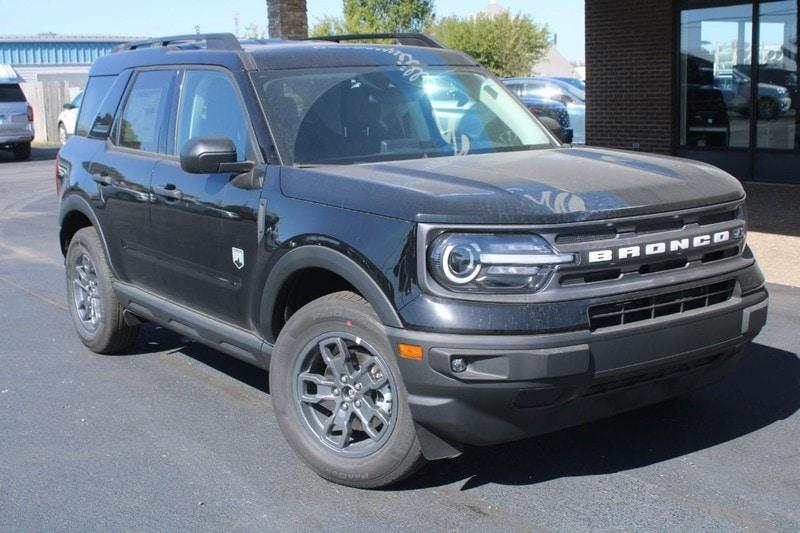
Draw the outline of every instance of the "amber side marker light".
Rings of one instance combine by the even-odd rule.
[[[415,345],[402,343],[397,343],[398,351],[400,356],[407,359],[418,360],[423,360],[423,350],[422,346]]]

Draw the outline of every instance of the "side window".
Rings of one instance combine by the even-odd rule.
[[[177,117],[176,151],[179,152],[186,142],[193,138],[207,136],[223,136],[232,140],[237,149],[238,160],[245,160],[247,155],[248,138],[247,119],[236,87],[230,78],[224,73],[219,71],[187,70],[184,76]]]
[[[83,94],[76,128],[76,135],[86,136],[92,126],[101,104],[105,98],[117,77],[115,76],[103,76],[101,77],[91,77]]]
[[[166,131],[167,119],[167,111],[170,105],[170,96],[173,83],[176,77],[176,71],[167,70],[141,71],[134,81],[125,103],[119,123],[118,146],[152,152],[158,152],[161,132]]]

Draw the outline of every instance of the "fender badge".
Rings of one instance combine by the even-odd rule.
[[[232,260],[237,269],[242,269],[244,266],[244,252],[241,248],[232,247]]]

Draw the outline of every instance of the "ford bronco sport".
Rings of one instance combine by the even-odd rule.
[[[429,460],[457,456],[466,445],[490,445],[540,434],[683,394],[722,377],[765,323],[768,298],[763,277],[745,241],[744,192],[738,181],[715,167],[692,161],[602,149],[563,147],[498,80],[469,57],[419,34],[372,35],[396,44],[341,43],[349,36],[313,41],[239,42],[230,34],[169,37],[127,44],[93,64],[74,136],[61,148],[56,167],[60,204],[60,243],[65,256],[69,309],[82,342],[99,354],[124,350],[134,342],[140,322],[151,321],[269,371],[269,387],[277,420],[292,448],[320,475],[347,486],[376,487],[396,482]]]

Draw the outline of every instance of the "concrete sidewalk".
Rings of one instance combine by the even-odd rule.
[[[748,226],[749,230],[747,240],[755,255],[768,281],[800,288],[800,187],[788,185],[748,183],[744,185],[747,192]]]

